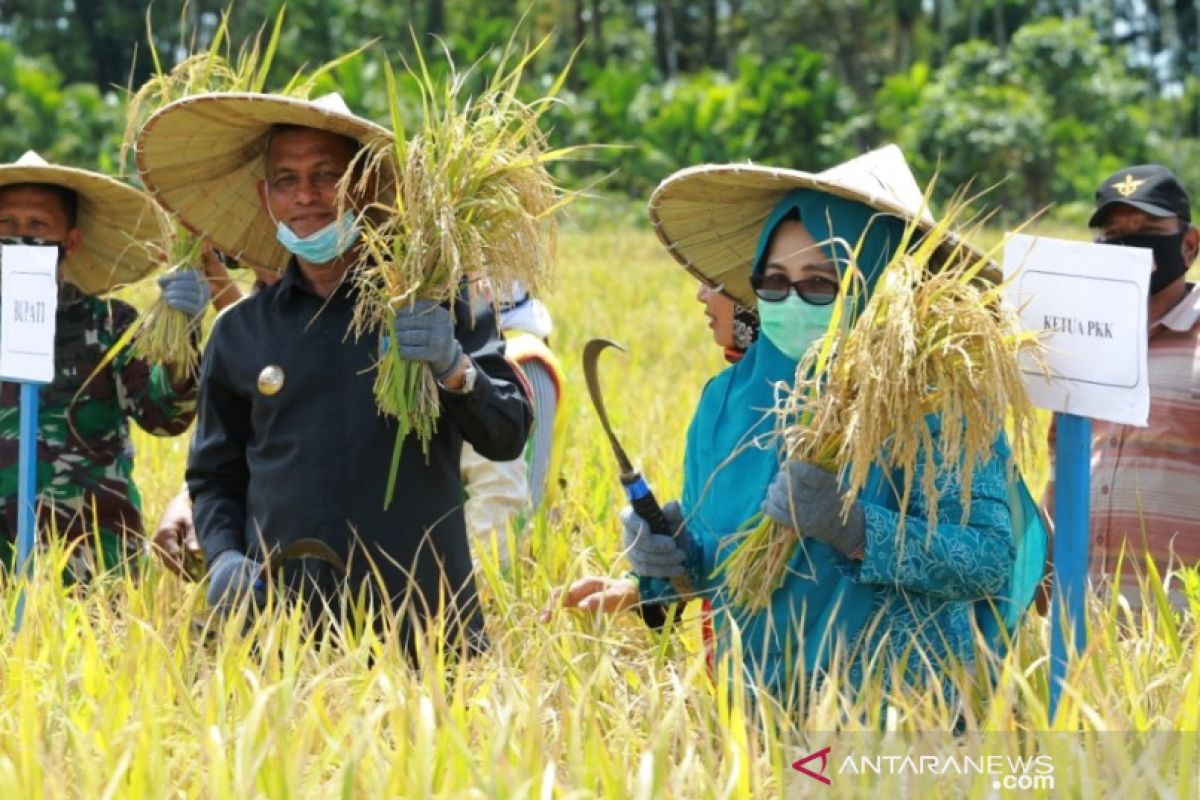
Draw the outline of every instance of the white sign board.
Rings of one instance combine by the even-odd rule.
[[[1068,241],[1020,234],[1008,237],[1004,254],[1004,272],[1008,282],[1008,299],[1019,311],[1026,330],[1042,332],[1051,374],[1049,379],[1027,362],[1024,370],[1031,399],[1039,407],[1086,417],[1145,427],[1150,409],[1147,373],[1148,325],[1148,287],[1153,253],[1148,249]]]
[[[31,383],[51,383],[54,377],[55,327],[58,291],[56,273],[58,248],[17,245],[0,245],[0,379]]]

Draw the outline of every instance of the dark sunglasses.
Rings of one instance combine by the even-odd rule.
[[[793,289],[802,300],[813,305],[823,306],[831,304],[837,297],[839,290],[839,284],[830,278],[821,276],[813,276],[790,282],[785,274],[774,273],[763,275],[752,275],[750,279],[751,286],[759,299],[766,302],[783,302]]]

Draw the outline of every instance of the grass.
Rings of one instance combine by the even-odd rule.
[[[630,616],[612,619],[562,615],[546,626],[535,620],[550,587],[587,572],[623,573],[616,514],[623,503],[614,467],[580,380],[579,354],[586,338],[609,335],[631,349],[604,364],[610,415],[624,443],[663,499],[677,496],[685,428],[704,381],[724,365],[694,298],[695,286],[648,234],[597,230],[563,235],[557,287],[549,299],[558,327],[553,339],[572,380],[567,408],[572,438],[558,500],[524,544],[528,557],[505,577],[485,554],[480,582],[494,648],[485,658],[448,668],[413,669],[385,644],[363,637],[341,648],[309,646],[295,617],[277,609],[243,638],[234,619],[205,643],[190,624],[202,611],[202,591],[154,569],[138,584],[116,579],[83,596],[62,587],[54,577],[56,551],[42,558],[21,635],[0,638],[0,798],[599,797],[946,796],[1197,796],[1197,728],[1200,723],[1200,650],[1193,621],[1150,612],[1135,621],[1094,602],[1089,609],[1091,641],[1073,673],[1057,720],[1048,720],[1045,704],[1049,628],[1041,617],[1027,620],[1016,650],[1000,666],[999,689],[974,698],[966,736],[946,734],[954,721],[932,694],[902,689],[886,697],[876,685],[856,699],[822,691],[801,716],[783,719],[769,704],[750,705],[739,695],[726,663],[708,676],[694,619],[684,620],[679,635],[658,637]],[[994,788],[1001,774],[850,774],[844,760],[907,754],[956,758],[1042,754],[1052,758],[1054,785],[1023,792]],[[137,476],[152,523],[181,480],[187,438],[159,440],[137,433]],[[791,769],[793,759],[831,745],[828,788]],[[10,616],[17,594],[9,582],[0,591]]]

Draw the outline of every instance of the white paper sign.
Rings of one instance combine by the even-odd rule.
[[[1035,406],[1103,420],[1145,427],[1150,409],[1147,373],[1148,287],[1153,257],[1149,249],[1068,241],[1020,234],[1010,236],[1005,245],[1004,272],[1008,282],[1008,300],[1019,310],[1025,329],[1043,332],[1052,379],[1048,379],[1030,364],[1026,363],[1026,384]]]
[[[55,328],[58,288],[56,276],[58,248],[17,245],[0,245],[0,379],[31,383],[51,383],[54,377]]]

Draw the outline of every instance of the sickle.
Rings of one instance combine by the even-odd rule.
[[[598,376],[598,362],[600,354],[606,349],[610,347],[626,352],[625,348],[612,340],[601,338],[595,338],[586,342],[583,353],[583,367],[587,388],[593,405],[621,470],[623,479],[636,472],[614,433],[608,419]]]
[[[281,562],[291,559],[313,558],[327,563],[343,577],[349,573],[345,561],[327,542],[316,538],[309,537],[296,540],[280,548],[271,551],[264,559],[255,584],[255,589],[260,590],[264,589],[271,572],[282,566]],[[192,627],[199,634],[204,636],[206,642],[215,640],[217,631],[210,629],[211,615],[199,615],[192,618]]]
[[[282,566],[282,562],[287,560],[311,558],[322,561],[328,564],[342,576],[346,576],[349,570],[343,558],[324,540],[309,537],[296,540],[287,544],[280,548],[269,553],[264,559],[260,576],[265,576]]]
[[[586,342],[583,354],[583,365],[586,382],[591,399],[621,470],[620,479],[633,511],[648,523],[652,533],[674,537],[679,542],[680,529],[672,530],[650,487],[641,474],[634,468],[611,428],[603,400],[598,377],[598,357],[605,349],[612,347],[625,352],[622,346],[608,339],[597,338]],[[677,575],[669,580],[681,597],[689,597],[693,591],[689,578],[685,575]],[[650,627],[661,627],[665,619],[660,611],[642,615]]]

